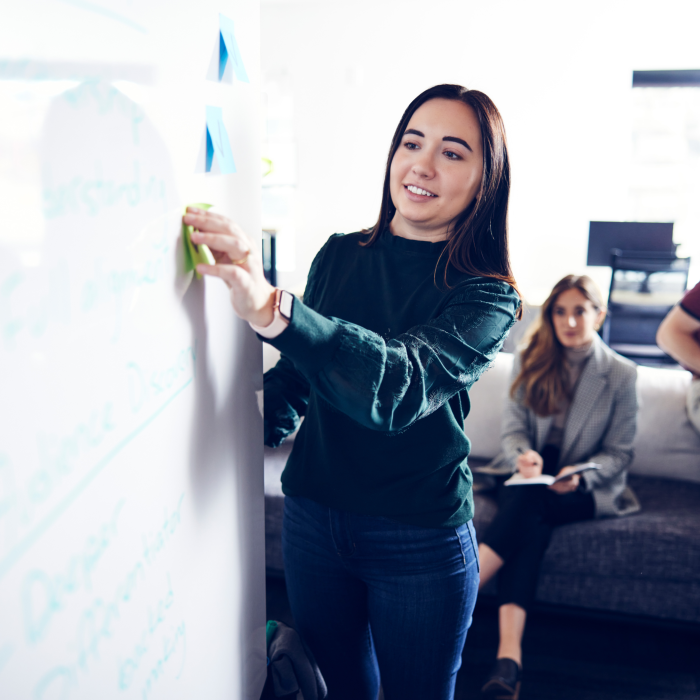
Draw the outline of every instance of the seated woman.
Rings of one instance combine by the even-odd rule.
[[[514,378],[503,419],[502,452],[492,464],[492,470],[517,471],[524,477],[565,474],[589,460],[600,465],[600,470],[574,475],[550,486],[538,485],[500,486],[498,513],[486,532],[479,549],[481,564],[481,587],[499,571],[498,587],[500,640],[496,664],[482,691],[486,697],[518,699],[521,667],[521,642],[527,611],[535,597],[540,565],[554,526],[599,517],[615,516],[639,510],[638,503],[626,485],[626,468],[632,458],[637,412],[636,365],[612,351],[596,333],[606,314],[599,290],[589,277],[569,275],[557,283],[542,308],[541,315],[514,366]]]

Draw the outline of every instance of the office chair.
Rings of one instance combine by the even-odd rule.
[[[626,251],[614,249],[612,253],[612,272],[608,303],[608,312],[601,334],[605,342],[617,352],[641,364],[652,365],[676,364],[674,360],[664,353],[656,344],[656,332],[661,322],[674,305],[678,303],[686,290],[690,258],[678,258],[672,252]]]

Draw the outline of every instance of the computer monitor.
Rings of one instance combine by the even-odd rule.
[[[612,249],[617,249],[625,251],[656,252],[671,254],[675,254],[676,246],[673,242],[673,223],[627,222],[610,222],[590,221],[587,266],[612,266]]]

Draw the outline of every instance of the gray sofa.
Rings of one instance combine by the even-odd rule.
[[[641,501],[642,512],[623,518],[603,519],[557,527],[544,560],[537,595],[537,602],[594,612],[622,614],[668,622],[700,623],[700,437],[685,418],[685,394],[691,375],[677,370],[640,367],[638,381],[640,408],[634,460],[629,470],[629,483]],[[483,465],[497,454],[501,411],[508,386],[513,356],[503,352],[471,391],[472,409],[464,428],[472,440],[471,466]],[[279,478],[293,443],[288,441],[276,450],[265,448],[266,540],[267,574],[283,576],[280,536],[283,502]],[[497,506],[493,491],[485,490],[475,493],[475,526],[478,538],[496,513]],[[494,581],[481,594],[488,597],[496,593]],[[266,365],[270,366],[276,358],[267,351]]]

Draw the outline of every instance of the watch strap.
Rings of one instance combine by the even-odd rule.
[[[273,309],[273,320],[268,326],[258,326],[252,323],[249,323],[252,329],[262,337],[271,339],[281,334],[287,327],[291,319],[291,310],[293,303],[293,296],[285,290],[277,289]]]

